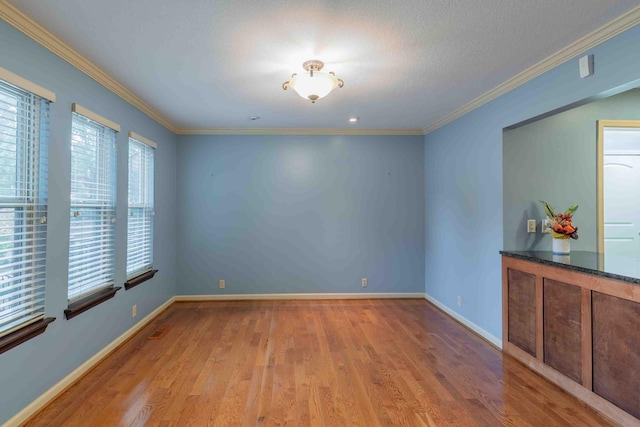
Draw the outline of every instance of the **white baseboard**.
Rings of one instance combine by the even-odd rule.
[[[317,300],[340,299],[418,299],[425,298],[425,293],[285,293],[281,294],[232,294],[198,295],[179,295],[175,296],[175,302],[181,302],[212,301],[256,300]]]
[[[163,311],[173,304],[175,297],[171,297],[164,303],[142,319],[137,323],[69,374],[6,422],[2,427],[16,427],[23,423],[31,416],[48,403],[55,398],[86,373],[110,354],[123,343],[148,324]]]
[[[490,333],[474,323],[469,320],[460,314],[454,311],[436,299],[429,295],[425,293],[425,299],[433,304],[448,315],[456,320],[492,344],[497,348],[502,349],[502,341]]]

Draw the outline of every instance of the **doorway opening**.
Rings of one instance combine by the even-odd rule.
[[[597,159],[597,170],[598,252],[636,258],[640,261],[640,121],[600,120],[598,124]]]

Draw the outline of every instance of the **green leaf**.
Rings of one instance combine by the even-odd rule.
[[[546,213],[548,217],[548,218],[552,219],[556,217],[556,215],[551,207],[548,202],[544,201],[545,200],[540,200],[540,202],[544,204]]]
[[[574,212],[578,209],[578,205],[572,205],[574,206],[570,206],[565,212],[565,215],[568,215],[573,216]]]

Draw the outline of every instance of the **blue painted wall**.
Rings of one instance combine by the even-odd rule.
[[[502,134],[503,128],[572,103],[580,101],[624,85],[629,88],[640,83],[640,26],[637,26],[593,48],[588,53],[595,54],[595,74],[587,79],[579,79],[577,58],[567,62],[439,129],[425,136],[426,227],[425,234],[426,269],[425,292],[496,337],[501,338],[501,259],[499,253],[503,240],[503,213]],[[456,296],[462,296],[462,308],[456,306]]]
[[[0,20],[0,66],[57,93],[57,101],[51,106],[49,176],[49,203],[47,259],[46,316],[57,317],[45,333],[0,355],[0,425],[26,406],[172,296],[175,292],[175,266],[176,136],[93,80],[7,24]],[[75,102],[120,124],[122,129],[117,138],[118,161],[117,216],[119,221],[116,238],[116,284],[121,285],[125,281],[128,131],[132,130],[158,143],[156,156],[155,239],[154,243],[155,259],[154,266],[161,271],[151,280],[129,291],[120,290],[113,299],[68,321],[64,319],[63,310],[67,308],[67,285],[70,184],[70,153],[71,105]],[[137,319],[131,319],[131,306],[137,303]]]
[[[577,60],[572,60],[425,137],[316,136],[176,136],[32,40],[0,20],[0,65],[57,93],[58,99],[51,110],[50,191],[46,315],[58,317],[44,334],[0,356],[0,423],[4,422],[132,326],[131,306],[137,303],[139,320],[175,294],[332,292],[426,292],[497,337],[501,335],[500,251],[503,237],[502,204],[502,128],[635,80],[640,82],[640,28],[634,28],[592,49],[596,62],[596,75],[584,80],[577,78]],[[118,218],[126,218],[127,130],[133,130],[157,142],[155,265],[161,272],[152,280],[130,291],[120,291],[115,298],[70,321],[65,321],[69,214],[69,144],[71,105],[74,101],[120,124],[124,130],[118,137]],[[126,259],[126,225],[122,220],[117,233],[116,281],[123,283]],[[369,289],[360,288],[360,277],[369,277]],[[228,281],[224,292],[216,287],[219,278]],[[456,309],[455,296],[462,296],[462,308]]]
[[[424,142],[421,136],[290,136],[180,136],[178,150],[178,294],[250,294],[281,293],[424,292],[424,168],[422,163]],[[368,277],[369,287],[363,290],[360,279]],[[220,279],[227,280],[223,291],[217,286]]]
[[[551,250],[552,235],[540,233],[540,220],[546,217],[541,199],[547,200],[553,208],[563,212],[569,205],[578,204],[579,208],[574,215],[573,224],[579,227],[579,240],[571,240],[571,250],[597,251],[597,177],[596,170],[597,120],[640,120],[640,88],[632,90],[578,107],[517,128],[505,131],[503,135],[503,217],[503,237],[505,249],[520,250]],[[526,221],[529,217],[538,221],[538,232],[530,234],[526,232]]]

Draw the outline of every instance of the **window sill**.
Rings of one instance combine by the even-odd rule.
[[[113,287],[113,286],[99,291],[93,294],[74,302],[68,306],[68,309],[64,310],[66,319],[69,320],[86,311],[112,298],[121,287]]]
[[[49,323],[52,323],[55,319],[55,317],[49,317],[30,324],[7,335],[1,338],[0,339],[0,354],[1,354],[17,346],[22,343],[27,341],[43,333],[46,329]]]
[[[126,281],[124,285],[126,290],[128,290],[152,278],[159,271],[157,270],[150,270],[132,278]]]

